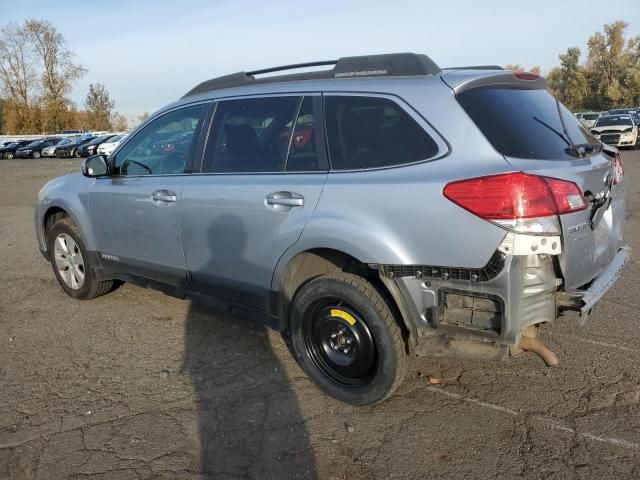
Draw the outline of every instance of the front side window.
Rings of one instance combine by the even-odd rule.
[[[221,101],[217,106],[206,150],[203,168],[203,172],[210,173],[284,172],[289,146],[300,98],[295,96],[280,97],[242,99]],[[294,130],[298,129],[297,124]]]
[[[129,176],[150,175],[163,175],[184,173],[194,137],[199,128],[207,108],[203,103],[173,111],[152,121],[133,137],[117,154],[115,161],[116,174]]]
[[[363,169],[392,166],[411,163],[430,158],[438,154],[438,146],[428,133],[396,103],[388,99],[377,97],[353,96],[326,96],[325,103],[326,126],[332,169],[337,170]]]

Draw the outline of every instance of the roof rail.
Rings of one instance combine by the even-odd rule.
[[[501,66],[495,65],[478,65],[474,66],[467,66],[451,67],[447,67],[441,69],[443,70],[503,70],[505,69]]]
[[[423,54],[407,53],[397,53],[363,56],[345,57],[335,60],[302,63],[245,72],[240,72],[212,79],[201,83],[185,94],[183,98],[214,90],[239,86],[256,84],[319,79],[390,76],[420,76],[433,75],[438,73],[442,70],[427,56]],[[309,67],[321,66],[334,65],[333,69],[275,76],[263,78],[255,78],[255,76],[269,73]]]

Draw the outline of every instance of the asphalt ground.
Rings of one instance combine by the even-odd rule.
[[[253,478],[306,478],[351,479],[390,478],[640,478],[640,332],[638,322],[640,266],[636,252],[640,251],[640,151],[623,152],[627,188],[626,240],[635,251],[622,277],[600,303],[587,326],[579,329],[573,319],[563,319],[543,328],[542,338],[561,360],[557,368],[549,368],[533,353],[498,362],[429,357],[414,358],[405,381],[393,398],[375,407],[354,408],[320,394],[292,359],[281,336],[248,321],[217,314],[199,306],[126,284],[109,295],[90,301],[72,301],[59,287],[49,265],[37,252],[32,216],[37,192],[48,179],[80,168],[78,159],[0,161],[0,478],[24,479]]]

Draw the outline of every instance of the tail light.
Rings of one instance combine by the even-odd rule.
[[[448,199],[479,217],[520,233],[531,233],[548,234],[560,232],[559,215],[587,209],[587,203],[580,189],[575,183],[554,178],[532,175],[521,172],[509,173],[475,178],[448,183],[442,192]]]
[[[613,184],[616,185],[622,182],[624,176],[624,172],[622,163],[620,155],[616,152],[614,155],[614,171]]]

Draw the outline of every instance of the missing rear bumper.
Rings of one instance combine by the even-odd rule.
[[[589,314],[596,304],[613,285],[617,281],[629,258],[630,252],[630,248],[626,246],[619,249],[613,260],[601,274],[597,277],[584,289],[560,292],[556,294],[556,301],[559,309],[566,310],[576,311],[580,313],[579,325],[582,326],[588,321]]]

